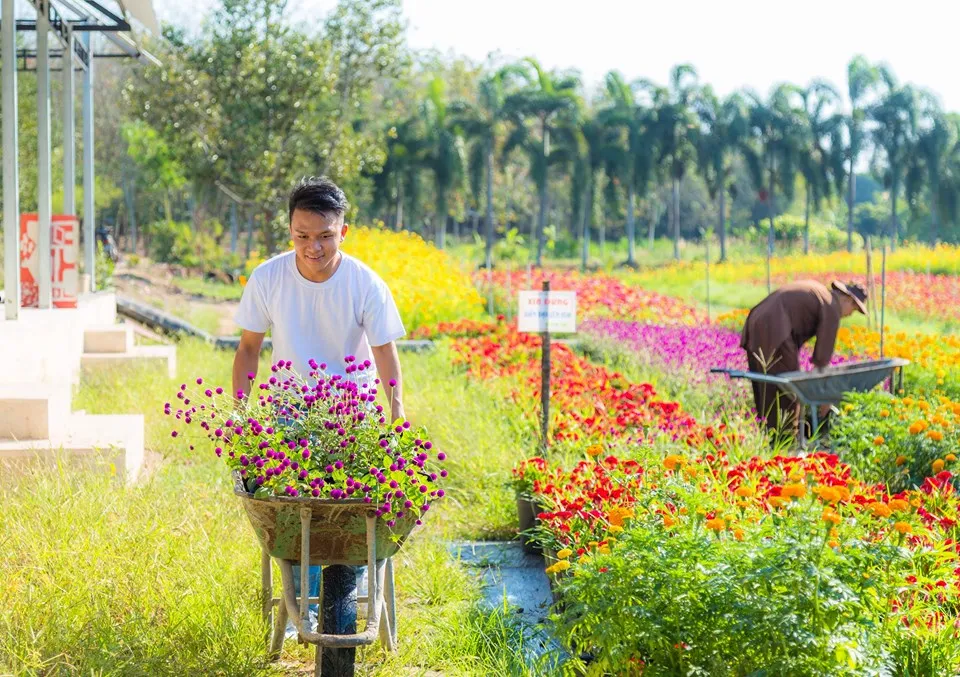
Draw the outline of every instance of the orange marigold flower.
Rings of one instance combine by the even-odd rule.
[[[938,430],[931,430],[927,432],[927,437],[933,441],[938,442],[943,441],[943,433]]]
[[[802,483],[789,483],[783,488],[781,495],[788,498],[803,498],[806,494],[806,486]]]
[[[832,548],[836,548],[839,547],[839,543],[836,539],[832,539],[828,541],[828,546]]]
[[[669,515],[665,515],[663,516],[664,526],[669,528],[669,527],[673,526],[676,522],[676,520]]]
[[[903,455],[898,455],[895,461],[896,466],[900,466],[907,462],[907,457]]]
[[[874,516],[883,518],[888,517],[892,514],[892,508],[887,504],[878,501],[872,503],[867,506]]]
[[[886,418],[890,416],[890,412],[888,410],[884,409],[885,410],[881,410],[880,415],[882,418]]]
[[[875,437],[873,441],[874,445],[879,446],[883,445],[885,441],[884,437],[880,435],[879,435]]]
[[[925,427],[923,423],[919,422],[915,422],[909,426],[908,431],[910,434],[914,435],[918,434],[923,431],[924,427]]]
[[[908,534],[913,532],[912,526],[908,522],[899,521],[894,524],[895,530],[902,534]]]
[[[733,530],[733,535],[736,540],[741,541],[743,540],[744,536],[744,531],[740,528],[738,527]]]
[[[755,490],[751,487],[747,485],[740,485],[735,492],[738,497],[745,498],[751,497],[755,495]]]
[[[900,499],[892,499],[888,504],[892,510],[898,512],[909,511],[910,504],[906,500]]]
[[[720,517],[716,517],[712,519],[706,521],[706,525],[708,529],[718,532],[723,531],[726,527],[726,523],[724,519]]]
[[[940,459],[936,459],[932,464],[932,468],[934,473],[940,473],[944,468],[945,464],[944,460]]]
[[[592,457],[596,457],[603,453],[603,449],[602,445],[598,444],[590,445],[586,450],[587,454]]]
[[[952,453],[945,455],[945,460],[949,462],[952,462],[956,460],[956,455]]]
[[[675,470],[679,466],[685,465],[686,460],[683,456],[679,455],[668,455],[664,460],[664,465],[667,470]]]
[[[779,508],[787,502],[787,499],[782,496],[775,496],[768,499],[768,503],[774,508]]]
[[[834,511],[826,507],[822,515],[822,520],[826,522],[834,524],[838,524],[842,521],[842,517]]]

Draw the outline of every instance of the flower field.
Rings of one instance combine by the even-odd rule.
[[[396,232],[386,230],[357,227],[351,228],[342,248],[368,265],[388,282],[408,332],[422,326],[466,318],[479,319],[484,311],[484,303],[467,273],[463,272],[451,256],[410,231]]]

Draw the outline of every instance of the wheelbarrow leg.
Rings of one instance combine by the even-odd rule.
[[[276,660],[279,656],[281,652],[285,636],[286,625],[288,620],[288,613],[285,606],[282,602],[278,607],[273,627],[273,631],[272,640],[270,644],[270,656],[271,660]]]
[[[390,643],[388,647],[391,651],[396,650],[398,640],[397,637],[397,624],[395,598],[394,573],[393,568],[392,558],[388,558],[385,563],[385,575],[384,592],[386,612],[385,619],[388,622]]]

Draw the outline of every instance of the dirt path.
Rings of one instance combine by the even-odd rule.
[[[121,264],[114,270],[114,284],[118,294],[168,312],[206,331],[219,336],[228,336],[236,334],[237,328],[232,318],[238,304],[234,301],[214,300],[186,293],[173,284],[174,276],[165,266],[145,266],[131,267]]]

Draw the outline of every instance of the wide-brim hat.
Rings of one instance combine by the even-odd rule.
[[[832,288],[848,296],[854,301],[857,308],[861,314],[867,315],[867,311],[865,303],[867,299],[867,294],[861,285],[855,283],[845,284],[839,281],[832,281]]]

